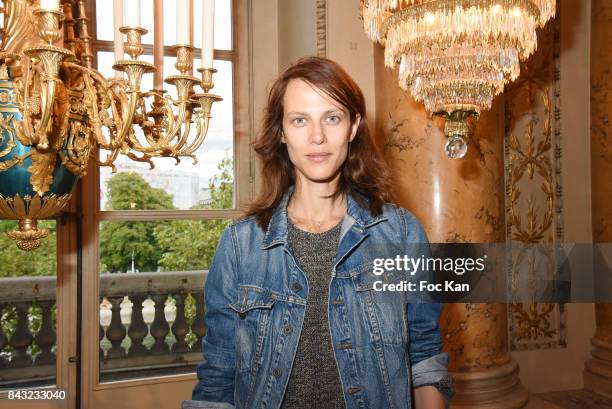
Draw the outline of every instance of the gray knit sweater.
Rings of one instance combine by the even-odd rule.
[[[328,409],[345,408],[341,383],[334,355],[328,321],[328,294],[331,275],[340,236],[341,222],[328,231],[320,233],[307,232],[297,228],[288,220],[288,239],[297,263],[304,272],[308,280],[309,292],[302,329],[294,362],[281,408],[286,409],[298,408],[303,409]]]

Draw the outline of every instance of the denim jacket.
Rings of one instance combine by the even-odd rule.
[[[389,282],[403,280],[424,280],[429,273],[422,270],[413,275],[398,271],[386,271],[379,275],[373,272],[373,259],[407,255],[411,257],[429,256],[429,244],[419,221],[408,211],[390,204],[384,204],[382,214],[374,216],[348,194],[347,213],[342,223],[340,240],[333,270],[330,274],[328,309],[328,320],[335,358],[333,363],[338,369],[347,408],[392,409],[407,409],[412,407],[412,388],[436,383],[448,378],[446,353],[441,351],[442,342],[438,321],[442,306],[428,298],[427,293],[410,294],[394,291],[377,291],[376,281]],[[198,381],[193,391],[192,400],[183,400],[182,409],[201,408],[276,409],[280,408],[295,356],[308,297],[309,285],[289,248],[286,205],[292,192],[291,186],[275,210],[265,233],[257,224],[254,217],[238,220],[226,228],[221,237],[209,271],[204,293],[206,307],[205,322],[207,331],[202,343],[203,359],[197,368]]]

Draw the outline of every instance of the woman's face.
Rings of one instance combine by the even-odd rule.
[[[348,144],[355,136],[360,120],[358,113],[355,123],[351,124],[349,112],[346,108],[319,89],[300,79],[293,79],[289,83],[285,92],[284,99],[283,135],[280,140],[287,145],[288,154],[296,172],[296,177],[302,181],[321,182],[332,182],[339,174],[342,165],[346,159],[348,151]]]

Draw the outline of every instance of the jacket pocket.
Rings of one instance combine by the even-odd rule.
[[[262,364],[262,352],[265,341],[269,332],[271,311],[276,301],[273,297],[270,291],[264,288],[252,285],[240,285],[238,299],[228,306],[237,313],[235,345],[237,370],[241,372],[249,371]]]
[[[406,346],[408,337],[406,317],[406,294],[401,291],[393,291],[383,288],[382,284],[397,283],[401,282],[399,274],[384,274],[379,276],[375,275],[367,267],[361,269],[358,275],[353,278],[354,287],[362,307],[365,322],[367,326],[371,342],[382,341],[383,345]]]

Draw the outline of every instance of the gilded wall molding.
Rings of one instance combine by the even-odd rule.
[[[327,57],[327,0],[316,0],[316,44],[317,56],[322,57]]]
[[[506,229],[506,242],[518,244],[512,247],[508,257],[508,270],[511,291],[519,291],[524,294],[526,288],[535,288],[535,280],[549,280],[557,274],[558,262],[554,253],[554,244],[563,242],[563,215],[561,167],[562,163],[560,93],[560,20],[558,16],[538,34],[538,52],[523,66],[520,78],[508,87],[505,100],[506,126],[505,139]],[[565,305],[544,303],[520,304],[509,304],[509,341],[511,350],[527,350],[566,347]],[[540,248],[521,246],[522,243],[537,243],[547,245]],[[538,299],[539,294],[533,291],[533,298]]]

